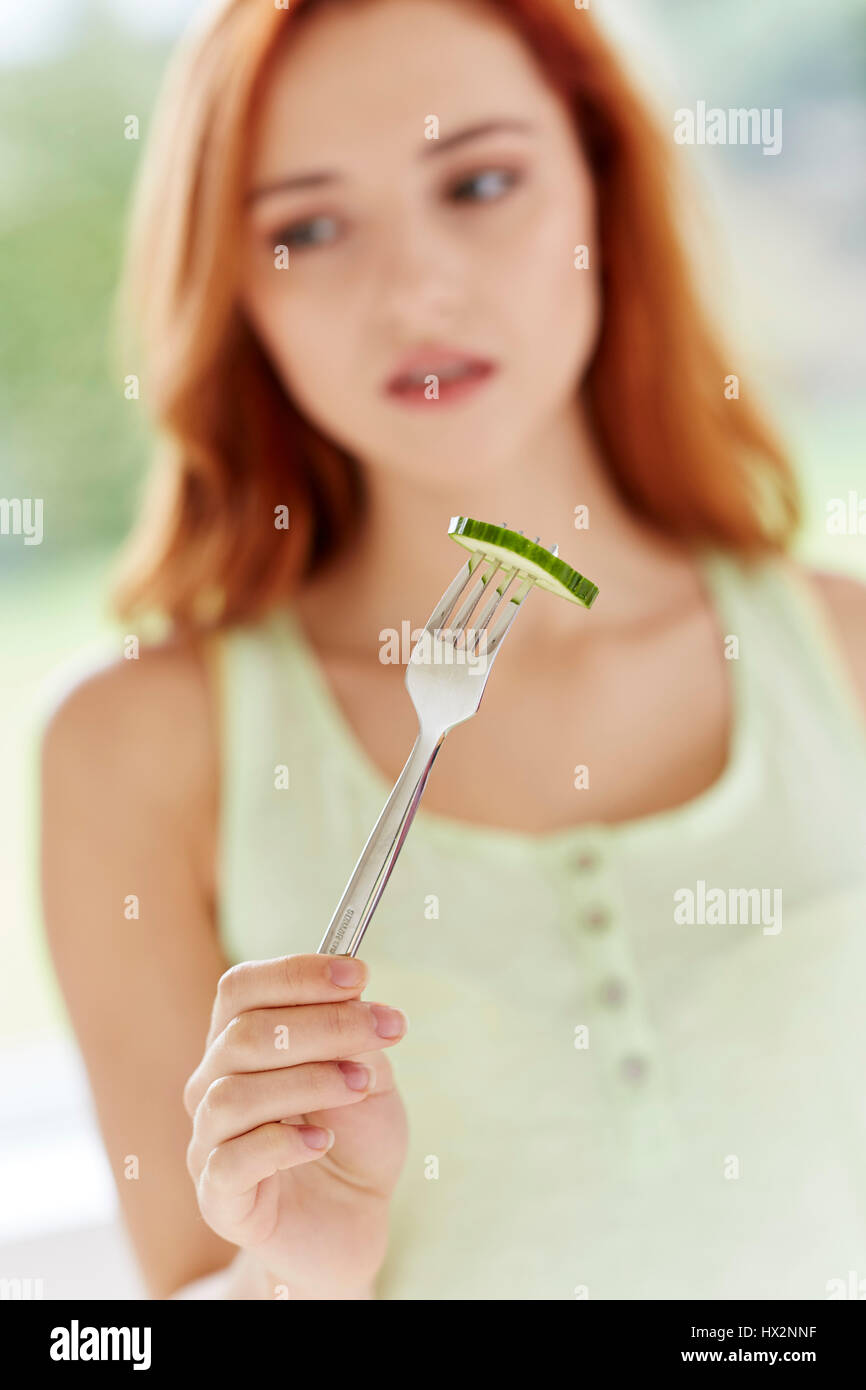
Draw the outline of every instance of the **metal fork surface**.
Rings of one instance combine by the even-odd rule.
[[[416,644],[407,665],[406,684],[420,722],[418,736],[405,765],[367,841],[322,940],[317,953],[356,955],[365,931],[378,904],[419,805],[431,767],[449,730],[477,713],[493,663],[534,581],[501,563],[473,553],[459,571],[435,607]],[[476,609],[477,622],[469,622]]]

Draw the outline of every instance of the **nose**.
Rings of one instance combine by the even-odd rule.
[[[381,234],[378,245],[378,258],[375,277],[375,293],[381,322],[391,336],[408,339],[418,335],[431,336],[437,331],[443,332],[454,319],[463,298],[465,270],[455,246],[447,236],[433,226],[432,217],[395,215]]]

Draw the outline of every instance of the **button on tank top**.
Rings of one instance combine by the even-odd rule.
[[[727,553],[706,551],[699,558],[723,633],[739,640],[732,660],[733,725],[726,767],[710,788],[678,807],[618,824],[585,822],[538,835],[461,821],[420,808],[361,949],[372,970],[369,994],[407,1012],[409,1033],[388,1055],[410,1119],[409,1154],[392,1202],[389,1247],[376,1289],[382,1299],[828,1298],[866,1276],[866,1009],[866,724],[850,674],[811,589],[790,562],[773,558],[748,569]],[[221,709],[222,771],[218,929],[228,962],[316,950],[364,843],[392,787],[351,730],[295,615],[289,607],[213,639]],[[631,740],[654,736],[636,723]]]

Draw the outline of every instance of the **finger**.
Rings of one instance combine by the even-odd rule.
[[[317,954],[297,954],[267,960],[240,962],[221,975],[212,1009],[211,1021],[205,1046],[205,1054],[233,1017],[253,1008],[267,1008],[350,998],[362,992],[368,982],[369,971],[365,962],[354,957]],[[184,1089],[183,1102],[187,1113],[192,1116],[205,1088],[198,1084],[197,1069],[188,1079]],[[354,973],[356,983],[349,983],[347,976]],[[340,975],[339,983],[331,973]]]
[[[375,1066],[346,1060],[318,1062],[274,1071],[225,1075],[212,1082],[195,1113],[192,1139],[187,1154],[188,1167],[193,1178],[200,1172],[215,1147],[269,1121],[276,1121],[303,1116],[309,1112],[347,1106],[364,1099],[376,1086]]]
[[[326,1133],[318,1127],[289,1125],[277,1122],[261,1126],[214,1148],[209,1155],[197,1184],[199,1206],[206,1220],[213,1218],[223,1228],[245,1221],[253,1211],[259,1184],[276,1173],[316,1159],[326,1153],[333,1143],[333,1132]],[[328,1141],[321,1147],[313,1149],[305,1141],[304,1135]]]
[[[231,1074],[276,1070],[313,1061],[346,1059],[359,1052],[390,1047],[405,1035],[407,1021],[401,1012],[383,1004],[351,999],[340,1003],[308,1005],[247,1011],[233,1018],[209,1048],[198,1067],[187,1083],[184,1098],[189,1113],[193,1114],[211,1083],[218,1077]]]
[[[377,1104],[396,1089],[394,1077],[387,1053],[380,1052],[354,1054],[349,1060],[373,1068],[376,1074],[374,1088],[363,1094],[362,1098],[366,1099],[372,1104]],[[341,1140],[339,1109],[321,1109],[281,1115],[282,1122],[296,1124],[308,1123],[330,1127],[336,1127],[337,1141]]]
[[[287,955],[269,960],[241,962],[233,966],[220,978],[214,1003],[207,1045],[220,1034],[235,1015],[255,1009],[341,1000],[363,991],[368,981],[369,971],[365,962],[355,957],[312,953]],[[333,977],[332,970],[340,975],[339,982]]]

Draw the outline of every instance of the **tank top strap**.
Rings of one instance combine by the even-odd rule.
[[[795,711],[805,735],[816,720],[833,732],[835,741],[845,746],[854,758],[866,760],[866,712],[855,678],[818,595],[801,567],[790,556],[778,555],[747,562],[725,551],[707,551],[703,556],[706,573],[713,589],[721,622],[740,643],[740,655],[750,666],[755,685],[766,703],[777,704],[784,695],[787,708]]]

